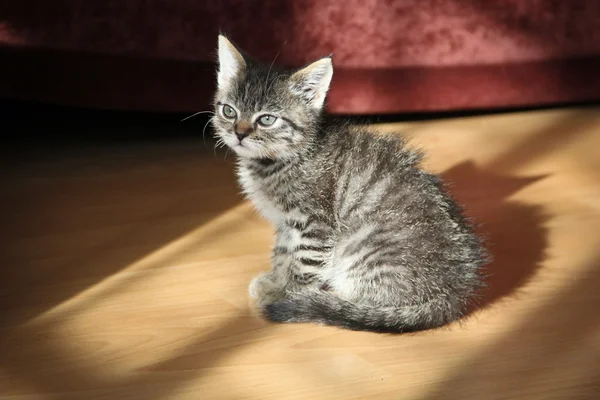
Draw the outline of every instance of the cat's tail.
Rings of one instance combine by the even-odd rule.
[[[363,304],[354,303],[341,299],[330,292],[322,291],[308,291],[294,294],[263,307],[264,316],[273,322],[311,322],[340,327],[353,330],[394,333],[419,331],[439,327],[458,319],[463,315],[463,307],[443,299],[435,300],[416,305],[397,307],[379,307]]]

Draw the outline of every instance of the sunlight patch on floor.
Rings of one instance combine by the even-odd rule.
[[[52,321],[63,323],[66,315],[76,319],[78,313],[83,313],[91,307],[97,308],[106,303],[111,303],[128,293],[136,292],[136,295],[146,295],[151,297],[147,299],[152,305],[152,296],[159,295],[168,297],[175,286],[167,284],[176,278],[177,274],[173,274],[173,267],[165,268],[167,266],[183,266],[190,264],[190,269],[199,260],[210,260],[216,258],[236,257],[238,253],[234,244],[244,240],[245,246],[254,243],[254,247],[259,254],[269,251],[269,244],[262,233],[266,233],[271,229],[265,224],[259,224],[257,229],[257,218],[248,203],[243,203],[217,216],[198,228],[178,238],[127,266],[117,273],[108,277],[91,287],[78,293],[74,296],[32,320],[29,324],[47,323]],[[135,301],[140,301],[138,296]],[[256,234],[258,230],[262,234]]]

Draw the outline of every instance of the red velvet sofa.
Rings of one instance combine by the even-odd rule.
[[[208,107],[214,87],[214,58],[218,31],[223,31],[249,53],[269,63],[279,54],[276,61],[293,67],[334,52],[335,75],[328,108],[335,113],[370,114],[464,110],[532,106],[600,100],[600,0],[588,0],[213,0],[20,0],[0,2],[0,97],[32,100],[105,109],[163,111],[194,111]]]

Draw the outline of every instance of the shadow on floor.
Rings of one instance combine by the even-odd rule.
[[[508,200],[509,196],[544,178],[544,176],[532,177],[519,177],[496,174],[477,167],[471,162],[464,162],[444,172],[441,177],[448,183],[450,193],[464,206],[466,215],[478,226],[477,231],[485,240],[485,244],[494,260],[486,267],[487,287],[482,293],[482,297],[476,307],[482,308],[515,291],[533,276],[544,256],[544,252],[547,245],[545,223],[547,219],[544,215],[541,207]]]
[[[2,252],[2,269],[0,273],[0,328],[29,320],[102,281],[200,226],[241,202],[231,164],[215,158],[212,149],[193,141],[189,149],[179,145],[170,151],[167,144],[153,145],[142,141],[135,147],[112,144],[102,148],[93,147],[91,151],[84,146],[64,153],[59,149],[50,149],[39,159],[29,160],[22,165],[15,163],[3,189],[3,225],[0,237],[3,243],[11,243]]]
[[[20,328],[9,334],[4,334],[0,341],[0,351],[4,356],[0,363],[0,370],[15,378],[33,393],[42,394],[46,400],[76,400],[81,398],[81,393],[85,393],[85,398],[94,398],[162,400],[177,392],[185,391],[186,383],[193,380],[198,384],[198,377],[203,375],[203,371],[217,365],[223,365],[228,355],[236,351],[238,347],[233,344],[237,341],[246,344],[254,337],[260,340],[266,322],[245,314],[239,314],[222,321],[211,331],[199,331],[196,339],[189,344],[182,347],[162,361],[144,367],[133,374],[119,379],[110,375],[106,369],[94,362],[82,362],[81,356],[73,354],[73,348],[68,347],[64,337],[48,337],[48,333],[38,334],[33,327]],[[42,332],[49,332],[49,327],[42,327]],[[52,368],[43,360],[52,361]],[[167,383],[160,378],[166,376]]]

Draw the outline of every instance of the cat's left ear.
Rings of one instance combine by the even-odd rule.
[[[217,78],[219,89],[224,89],[231,85],[239,75],[243,73],[246,67],[246,63],[243,56],[231,42],[223,35],[219,35],[218,42],[218,48],[219,66]]]
[[[320,110],[323,107],[333,74],[332,56],[328,56],[319,60],[296,72],[290,78],[291,88],[292,92],[304,98],[312,108]]]

